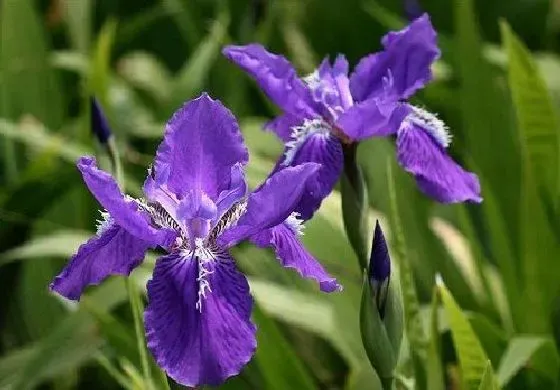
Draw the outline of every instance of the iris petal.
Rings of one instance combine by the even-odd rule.
[[[319,168],[319,164],[307,163],[292,167],[287,167],[275,173],[257,190],[248,197],[246,212],[240,218],[236,225],[225,231],[219,238],[220,247],[230,247],[243,240],[263,230],[281,223],[294,211],[294,207],[298,204],[307,187],[308,180],[316,174]]]
[[[422,128],[406,120],[398,133],[397,140],[398,161],[405,170],[414,175],[419,187],[425,194],[442,203],[452,203],[468,201],[481,202],[479,178],[474,174],[465,170],[451,159],[443,147],[428,133]]]
[[[197,279],[200,275],[198,261],[174,255],[169,255],[158,259],[152,278],[148,283],[148,304],[145,314],[145,322],[147,343],[157,362],[172,379],[185,386],[196,386],[200,384],[218,385],[231,376],[238,374],[254,353],[256,347],[255,328],[250,319],[252,307],[252,300],[246,278],[236,270],[233,259],[227,258],[207,263],[208,273],[205,279],[212,290],[207,289],[200,308],[196,306],[199,299],[200,283]]]
[[[299,213],[303,220],[309,220],[320,206],[322,202],[332,191],[338,180],[342,171],[343,163],[343,156],[342,147],[339,140],[332,135],[314,134],[307,138],[298,148],[295,152],[290,163],[291,167],[306,163],[315,163],[320,164],[320,168],[314,178],[309,180],[304,196],[302,196],[294,210]]]
[[[355,100],[362,101],[374,96],[378,96],[382,94],[388,94],[392,96],[393,100],[406,99],[416,91],[424,86],[432,79],[431,64],[441,55],[437,46],[436,33],[432,26],[428,15],[424,14],[402,30],[387,34],[382,40],[384,51],[365,57],[359,62],[350,78],[350,87]]]
[[[98,284],[110,275],[128,275],[143,260],[145,253],[152,245],[148,242],[138,239],[116,224],[112,223],[98,236],[94,236],[81,246],[65,268],[51,283],[50,288],[69,299],[78,300],[85,288],[89,285],[94,285]]]
[[[289,142],[292,136],[293,130],[294,127],[299,126],[303,123],[303,119],[299,117],[286,113],[284,113],[271,120],[264,125],[265,129],[273,131],[284,143]]]
[[[281,55],[277,55],[269,52],[260,44],[251,44],[244,46],[237,46],[231,45],[224,48],[223,53],[227,58],[236,64],[254,78],[271,100],[286,112],[298,117],[305,118],[316,116],[316,105],[313,100],[309,91],[305,85],[298,77],[293,67],[289,61]]]
[[[337,120],[337,126],[349,137],[353,140],[358,141],[374,136],[386,136],[396,133],[403,120],[408,114],[408,107],[395,101],[373,98],[361,102],[357,103],[344,112]]]
[[[263,231],[251,238],[252,242],[261,247],[269,246],[274,248],[277,258],[284,267],[294,269],[303,277],[314,280],[319,284],[321,291],[326,292],[340,291],[342,288],[338,283],[323,267],[305,248],[299,240],[294,232],[285,222],[275,227]]]
[[[127,199],[121,192],[115,180],[107,173],[99,169],[96,164],[96,160],[92,157],[82,157],[78,162],[78,167],[81,172],[86,185],[101,205],[106,209],[117,224],[138,238],[162,246],[167,246],[170,241],[174,239],[174,234],[170,231],[157,229],[151,226],[149,216],[141,211],[135,201]]]
[[[205,192],[212,200],[216,201],[220,193],[229,186],[232,167],[236,164],[246,165],[248,158],[248,153],[236,120],[230,111],[218,101],[212,99],[204,93],[201,97],[188,102],[176,112],[167,124],[164,139],[158,149],[154,166],[155,171],[154,175],[156,184],[160,186],[165,186],[175,194],[182,196],[192,190]]]

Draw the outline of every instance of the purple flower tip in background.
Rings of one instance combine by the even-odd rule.
[[[343,167],[343,146],[374,136],[397,135],[397,155],[400,165],[415,176],[420,189],[435,200],[446,203],[470,201],[481,202],[480,187],[477,176],[464,170],[449,157],[446,150],[451,138],[445,125],[434,115],[405,101],[432,80],[431,64],[440,56],[435,33],[428,16],[424,14],[402,30],[388,34],[382,38],[383,50],[363,58],[350,75],[348,62],[343,55],[338,55],[333,63],[326,58],[316,70],[306,77],[299,78],[290,62],[285,57],[268,52],[262,45],[228,46],[223,49],[224,55],[251,75],[269,97],[283,110],[282,114],[268,123],[266,128],[275,132],[285,142],[285,154],[279,163],[280,167],[296,165],[306,162],[318,162],[322,167],[315,179],[307,188],[307,194],[296,208],[304,220],[308,219],[336,184]]]
[[[303,223],[294,211],[308,183],[318,171],[317,164],[309,163],[278,170],[254,192],[248,192],[244,176],[248,155],[237,122],[229,110],[220,103],[204,94],[180,108],[167,123],[165,135],[144,183],[144,198],[136,199],[122,193],[112,176],[98,168],[94,157],[82,157],[77,165],[88,188],[103,207],[96,235],[81,246],[65,268],[52,282],[51,289],[68,298],[78,300],[87,285],[99,283],[108,276],[114,274],[127,275],[140,264],[148,248],[160,247],[168,253],[157,260],[152,278],[147,284],[148,302],[144,316],[147,342],[157,362],[175,381],[186,386],[217,385],[232,375],[236,375],[251,358],[256,348],[255,327],[251,320],[252,301],[247,280],[238,270],[228,249],[247,238],[261,246],[271,246],[282,264],[319,283],[322,291],[340,290],[340,286],[304,248],[298,239]]]
[[[409,21],[412,21],[419,17],[423,14],[422,8],[418,0],[403,0],[403,3],[404,13],[406,17]]]
[[[92,133],[95,135],[101,144],[106,144],[111,135],[111,131],[107,120],[102,111],[101,107],[99,103],[95,97],[90,97],[90,124]]]
[[[387,245],[384,235],[380,226],[379,221],[376,221],[375,229],[370,258],[368,273],[369,282],[373,292],[376,305],[380,313],[382,319],[384,316],[385,306],[390,279],[391,271],[391,263]]]

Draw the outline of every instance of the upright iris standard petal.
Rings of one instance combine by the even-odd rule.
[[[173,254],[158,259],[152,279],[148,283],[148,303],[145,314],[146,337],[148,345],[159,365],[165,369],[169,376],[179,383],[186,386],[197,386],[201,384],[218,385],[230,376],[238,374],[244,365],[251,359],[256,347],[255,333],[256,329],[250,320],[252,303],[246,278],[236,270],[233,260],[228,257],[206,264],[206,279],[211,289],[207,289],[201,310],[197,306],[199,295],[199,281],[201,273],[198,261]]]
[[[107,173],[98,169],[94,157],[81,157],[78,163],[78,167],[82,174],[84,180],[89,189],[101,205],[106,209],[117,224],[138,238],[149,242],[156,245],[167,246],[174,237],[173,233],[166,230],[159,230],[151,226],[148,216],[141,212],[137,203],[133,199],[128,199],[123,195],[114,179]]]
[[[308,163],[293,167],[287,167],[275,173],[255,192],[250,195],[247,201],[246,210],[235,226],[225,231],[218,241],[221,247],[227,248],[263,230],[280,224],[291,214],[303,195],[309,179],[313,178],[319,168],[319,164]]]
[[[50,286],[52,290],[69,299],[78,300],[85,288],[89,285],[94,285],[98,284],[110,275],[128,275],[143,259],[146,251],[154,245],[150,243],[137,238],[113,222],[108,226],[81,246],[65,268],[53,281]]]
[[[410,121],[406,120],[397,135],[397,146],[398,160],[401,166],[410,173],[414,175],[420,189],[429,196],[442,203],[452,203],[468,201],[481,202],[479,181],[476,175],[463,169],[448,156],[443,146],[430,134],[422,127]]]
[[[320,206],[324,198],[328,196],[336,184],[341,173],[343,165],[343,154],[342,147],[337,138],[332,135],[318,132],[319,133],[312,134],[301,140],[295,140],[295,144],[291,144],[286,148],[285,157],[280,163],[278,168],[288,165],[295,166],[306,163],[313,163],[320,164],[320,168],[315,176],[308,183],[304,195],[302,196],[294,210],[299,213],[304,220],[310,219],[314,213]]]
[[[208,195],[211,199],[216,200],[219,194],[229,186],[231,175],[231,167],[238,163],[245,165],[248,160],[248,152],[243,143],[242,136],[236,121],[231,112],[220,103],[203,94],[202,96],[187,103],[175,113],[166,126],[166,133],[163,141],[158,149],[154,166],[154,174],[157,185],[165,185],[173,194],[184,195],[190,190],[202,191]]]
[[[305,248],[298,239],[296,233],[289,223],[285,222],[279,225],[261,232],[251,238],[252,242],[261,247],[269,246],[273,248],[277,258],[284,267],[296,270],[302,276],[314,280],[319,284],[321,291],[328,292],[338,291],[343,290],[341,286]]]
[[[244,46],[237,46],[231,45],[224,48],[223,53],[228,59],[235,63],[252,76],[258,83],[262,89],[269,97],[274,102],[286,112],[296,116],[304,118],[316,115],[316,106],[306,86],[298,77],[290,62],[280,55],[273,54],[269,52],[260,44],[251,44]]]
[[[392,84],[391,95],[396,99],[406,99],[419,89],[426,85],[432,78],[431,65],[440,55],[436,40],[436,33],[432,26],[428,15],[424,14],[401,31],[388,33],[382,40],[384,51],[367,56],[360,61],[350,78],[350,86],[354,100],[361,101],[382,94],[388,81]]]

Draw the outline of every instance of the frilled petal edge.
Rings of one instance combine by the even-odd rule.
[[[321,291],[326,292],[341,291],[342,287],[323,267],[305,248],[299,240],[294,229],[287,221],[277,226],[266,230],[252,237],[251,240],[256,245],[262,247],[271,247],[275,250],[276,256],[279,261],[284,267],[293,269],[299,273],[302,277],[311,279],[319,283]]]
[[[133,236],[124,229],[112,223],[97,235],[93,237],[81,246],[65,268],[51,283],[50,288],[66,298],[77,301],[85,288],[89,285],[96,285],[110,275],[129,275],[132,270],[141,263],[147,250],[151,247],[150,243],[139,239]]]
[[[129,198],[122,194],[116,182],[111,175],[97,168],[96,160],[92,157],[85,156],[80,158],[77,165],[88,188],[98,201],[109,213],[112,219],[120,226],[136,237],[156,245],[167,246],[174,240],[175,234],[171,231],[163,229],[157,229],[150,224],[150,217],[140,209],[137,203],[131,198]]]
[[[355,100],[362,101],[373,96],[377,96],[382,93],[390,94],[396,99],[406,99],[419,89],[426,85],[432,78],[431,65],[440,55],[440,51],[437,45],[437,36],[428,15],[424,14],[402,30],[388,33],[382,40],[384,47],[383,51],[365,57],[359,62],[350,78],[350,87]]]
[[[443,147],[437,143],[435,139],[422,128],[405,120],[397,136],[397,150],[399,163],[405,170],[414,175],[419,187],[425,194],[442,203],[455,203],[468,201],[475,202],[482,202],[478,177],[474,174],[465,170],[452,160]]]
[[[256,348],[255,327],[251,320],[252,300],[246,278],[236,268],[232,258],[226,257],[200,265],[195,259],[182,257],[175,255],[169,255],[158,259],[152,278],[148,283],[148,304],[145,314],[145,322],[147,343],[157,362],[172,379],[185,386],[218,385],[231,376],[238,374],[251,358]],[[201,291],[205,296],[200,297]]]
[[[270,98],[274,102],[286,112],[298,117],[311,117],[315,115],[317,109],[309,91],[305,85],[298,77],[293,67],[289,61],[282,56],[268,52],[261,44],[250,44],[249,45],[241,46],[230,45],[225,47],[222,52],[230,60],[236,64],[254,78],[262,89]]]

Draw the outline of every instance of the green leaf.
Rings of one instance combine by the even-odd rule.
[[[497,386],[492,366],[490,361],[488,359],[486,366],[482,379],[478,388],[478,390],[499,390],[499,387]]]
[[[431,307],[430,330],[430,336],[427,354],[427,388],[431,390],[445,390],[444,379],[444,373],[441,360],[441,353],[440,336],[438,320],[438,311],[440,303],[439,296],[436,288],[434,288]]]
[[[178,28],[185,42],[192,48],[201,40],[202,35],[197,27],[196,8],[189,5],[189,2],[178,0],[160,0],[164,8],[173,17]]]
[[[38,16],[34,7],[35,2],[28,0],[7,0],[1,2],[0,11],[0,69],[2,69],[2,92],[6,93],[9,98],[3,99],[4,107],[0,107],[0,116],[17,120],[23,115],[28,114],[32,115],[50,128],[58,128],[62,125],[63,107],[62,94],[55,75],[50,66],[46,38]]]
[[[531,167],[536,182],[539,187],[548,197],[550,201],[556,201],[560,188],[560,127],[551,99],[542,75],[530,52],[505,21],[501,21],[500,26],[504,50],[508,57],[508,67],[509,85],[516,114],[518,127],[521,138],[522,149]]]
[[[168,99],[172,85],[171,74],[162,62],[156,57],[150,53],[137,51],[130,53],[119,60],[118,69],[120,75],[133,86],[143,90],[151,94],[158,103],[163,104]]]
[[[86,146],[74,142],[51,132],[40,123],[33,120],[24,121],[17,125],[0,117],[0,136],[18,141],[37,151],[49,153],[60,156],[64,160],[73,164],[80,157],[86,154],[91,154],[91,150]]]
[[[250,278],[250,285],[256,301],[264,312],[280,320],[304,329],[322,337],[329,342],[344,356],[351,362],[359,361],[361,354],[352,345],[347,342],[338,326],[334,304],[324,298],[301,292],[271,282]],[[361,349],[361,343],[357,344]]]
[[[441,280],[438,278],[437,286],[450,327],[454,346],[458,357],[461,370],[461,376],[466,390],[478,390],[485,375],[491,375],[491,378],[486,380],[495,381],[494,375],[486,373],[487,369],[487,363],[489,360],[468,320],[459,307]]]
[[[57,257],[68,258],[74,254],[78,247],[90,237],[91,233],[74,230],[60,230],[49,235],[33,238],[22,245],[0,254],[0,266],[14,261],[34,258]]]
[[[454,0],[454,24],[456,32],[454,46],[455,66],[460,84],[458,95],[460,103],[462,128],[457,141],[464,140],[464,148],[475,171],[483,180],[483,195],[491,191],[497,202],[499,214],[506,223],[510,245],[516,242],[518,232],[515,229],[519,222],[520,161],[511,116],[507,108],[509,99],[500,88],[498,76],[484,58],[482,39],[479,29],[474,0]],[[499,144],[500,156],[496,158],[495,149]],[[516,259],[507,259],[511,262]]]
[[[73,1],[75,0],[62,0],[62,6],[64,9],[66,22],[68,27],[69,33],[68,35],[75,50],[85,55],[87,55],[89,51],[90,38],[91,34],[92,8],[91,0]]]
[[[501,386],[506,386],[515,375],[521,370],[528,366],[533,358],[540,349],[552,341],[543,337],[527,336],[519,336],[510,340],[509,344],[501,359],[497,374],[498,379]],[[557,371],[559,365],[558,354],[556,354],[556,358],[548,359],[546,364],[550,366],[552,371]],[[552,367],[555,366],[556,370]]]
[[[91,358],[101,344],[101,340],[98,336],[93,323],[82,313],[78,312],[70,315],[46,337],[33,346],[31,351],[17,369],[17,377],[12,384],[14,389],[23,389],[32,388],[47,379],[53,378],[71,369],[79,367],[85,361]]]
[[[183,66],[174,80],[172,86],[171,99],[169,105],[170,111],[174,110],[181,106],[186,99],[194,95],[202,89],[209,75],[213,65],[220,53],[220,51],[225,39],[230,19],[228,13],[222,13],[213,23],[211,27],[210,32],[198,45],[187,61]]]
[[[94,47],[90,70],[89,83],[89,93],[95,96],[106,110],[108,107],[108,97],[110,73],[111,53],[115,39],[117,28],[117,22],[110,18],[103,26],[98,36]],[[112,113],[106,111],[105,114],[111,122],[112,117]]]
[[[281,332],[277,325],[261,311],[257,304],[253,309],[253,317],[258,328],[257,339],[258,348],[255,357],[256,362],[267,384],[265,388],[279,390],[288,388],[307,389],[311,390],[315,388],[314,382],[307,371],[305,366]]]
[[[397,199],[395,186],[391,162],[388,161],[387,166],[388,190],[390,201],[390,217],[393,235],[394,235],[394,246],[398,260],[400,283],[402,289],[405,319],[405,327],[416,369],[417,381],[421,383],[418,379],[418,375],[424,375],[417,371],[419,370],[423,372],[426,368],[427,346],[427,338],[425,330],[423,326],[420,314],[420,306],[416,292],[413,273],[406,249],[405,238],[399,212],[399,205]]]

